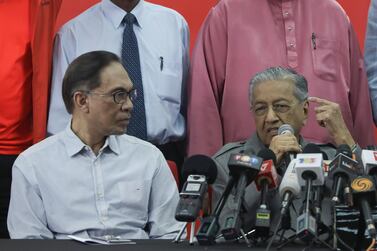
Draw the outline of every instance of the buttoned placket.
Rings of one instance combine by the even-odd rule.
[[[99,221],[104,227],[106,230],[106,223],[108,219],[108,207],[105,198],[105,192],[103,178],[103,174],[101,164],[101,159],[102,151],[101,149],[97,157],[89,147],[86,147],[87,153],[89,155],[91,162],[93,180],[95,192],[95,202],[97,210]]]
[[[296,31],[296,27],[293,14],[293,2],[290,0],[285,0],[283,1],[282,2],[282,7],[281,11],[282,11],[284,25],[285,31],[285,40],[286,44],[287,52],[288,65],[292,68],[296,68],[298,65],[298,54],[297,50]]]

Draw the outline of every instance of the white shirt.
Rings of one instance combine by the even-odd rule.
[[[139,26],[134,25],[134,31],[138,40],[146,113],[148,141],[158,145],[184,138],[185,132],[185,119],[181,112],[186,110],[181,98],[186,96],[185,87],[185,81],[188,69],[188,63],[189,35],[187,23],[181,15],[173,10],[141,0],[137,6],[131,11],[137,19]],[[121,22],[127,13],[109,0],[103,0],[64,25],[57,34],[54,47],[53,58],[53,71],[51,93],[51,97],[47,130],[49,134],[55,134],[64,129],[70,117],[65,108],[62,97],[62,79],[69,64],[77,57],[84,53],[95,50],[106,50],[121,56],[124,26]]]
[[[72,131],[69,125],[65,130],[37,144],[20,154],[14,164],[10,206],[8,216],[8,227],[11,238],[65,238],[71,234],[81,237],[99,237],[107,235],[116,236],[126,239],[173,238],[183,224],[174,219],[175,210],[179,199],[177,187],[171,172],[162,154],[156,147],[149,143],[128,135],[114,136],[109,136],[97,156]]]

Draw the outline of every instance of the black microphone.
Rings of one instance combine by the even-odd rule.
[[[365,222],[366,228],[371,238],[376,239],[376,230],[373,218],[372,218],[370,206],[376,206],[376,189],[372,177],[365,175],[362,176],[359,176],[353,179],[351,183],[352,195],[353,195],[354,205],[360,208],[360,210]]]
[[[263,160],[259,157],[252,155],[238,153],[236,154],[231,154],[228,162],[228,166],[230,171],[230,175],[236,182],[236,188],[234,198],[232,202],[233,206],[231,212],[224,222],[224,227],[221,231],[223,235],[226,240],[233,240],[239,236],[240,228],[240,224],[241,224],[239,215],[240,213],[244,195],[246,186],[250,184],[254,180],[260,169],[262,164]]]
[[[273,189],[277,187],[279,182],[277,172],[275,168],[276,160],[276,156],[272,150],[266,148],[261,150],[258,154],[259,157],[263,158],[263,163],[259,172],[255,180],[257,191],[261,191],[261,199],[260,204],[256,211],[256,219],[255,224],[256,234],[259,236],[264,237],[268,236],[270,228],[271,212],[270,208],[267,202],[267,193],[269,189]]]
[[[340,195],[342,190],[344,186],[348,186],[350,178],[357,175],[357,167],[358,163],[352,159],[352,152],[349,146],[345,144],[338,146],[336,157],[330,162],[329,169],[330,167],[329,178],[334,181],[332,200],[335,204],[340,204]]]
[[[217,168],[215,162],[211,158],[204,155],[193,155],[184,162],[182,172],[182,176],[186,181],[180,194],[180,199],[177,206],[176,210],[175,217],[177,221],[190,222],[195,221],[199,214],[202,204],[204,196],[208,188],[208,184],[213,184],[216,179],[217,175]]]

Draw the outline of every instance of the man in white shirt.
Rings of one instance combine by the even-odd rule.
[[[185,82],[188,66],[189,33],[187,23],[181,15],[173,10],[141,0],[103,0],[64,25],[58,33],[55,41],[54,50],[52,84],[48,123],[48,134],[55,134],[63,130],[69,118],[69,114],[65,110],[60,93],[63,75],[69,63],[81,54],[95,50],[104,50],[112,52],[122,57],[123,34],[126,26],[124,19],[129,12],[134,15],[136,19],[133,29],[137,39],[141,70],[146,122],[147,140],[157,146],[163,153],[167,159],[174,160],[179,166],[183,159],[183,153],[180,142],[185,138]]]
[[[104,51],[93,51],[80,56],[69,65],[63,81],[63,98],[67,111],[73,115],[65,130],[38,143],[19,155],[13,167],[11,197],[8,219],[8,227],[11,238],[52,238],[63,239],[70,235],[86,238],[90,237],[123,239],[172,238],[183,225],[174,219],[175,209],[179,199],[177,187],[164,157],[156,147],[149,143],[125,134],[136,97],[136,93],[126,71],[115,54]]]

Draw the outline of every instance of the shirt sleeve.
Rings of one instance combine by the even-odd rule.
[[[353,127],[352,134],[354,138],[361,147],[365,147],[369,145],[375,145],[374,127],[373,120],[372,111],[368,87],[368,83],[363,59],[356,35],[351,24],[350,23],[349,30],[350,66],[351,79],[350,86],[350,98],[349,96],[351,110],[353,119]]]
[[[182,82],[181,103],[181,113],[186,119],[187,115],[187,81],[189,66],[189,50],[190,46],[189,41],[190,37],[189,30],[187,22],[183,19],[182,20],[183,24],[181,25],[183,26],[182,31],[182,44],[183,42],[182,53],[183,57],[182,58]]]
[[[211,156],[223,146],[223,128],[220,113],[222,98],[222,92],[225,76],[225,72],[227,49],[226,29],[225,18],[219,8],[214,7],[206,19],[200,31],[194,48],[189,76],[188,85],[188,155],[199,154],[204,154]]]
[[[152,239],[156,238],[173,239],[185,223],[182,223],[175,220],[175,212],[179,199],[178,190],[173,176],[162,154],[160,152],[157,162],[158,167],[155,172],[152,183],[150,199],[149,200],[149,217],[148,223],[149,235]]]
[[[377,126],[377,0],[372,0],[370,5],[369,12],[367,30],[365,44],[365,58],[366,68],[369,84],[369,89],[372,103],[374,122]]]
[[[71,32],[66,30],[62,30],[56,35],[54,44],[53,55],[53,66],[52,73],[50,101],[48,121],[47,130],[49,134],[55,134],[63,130],[66,126],[69,120],[70,116],[67,111],[64,104],[62,96],[62,83],[65,72],[70,62],[70,55],[74,48],[66,48],[67,46],[71,46],[74,44],[73,40],[73,36]]]
[[[32,171],[33,168],[22,155],[16,160],[12,170],[12,179],[11,196],[7,222],[10,236],[13,239],[50,239],[54,238],[53,233],[47,228],[47,220],[41,195],[37,185],[36,184],[34,175]],[[20,170],[28,170],[28,174],[27,176]]]

